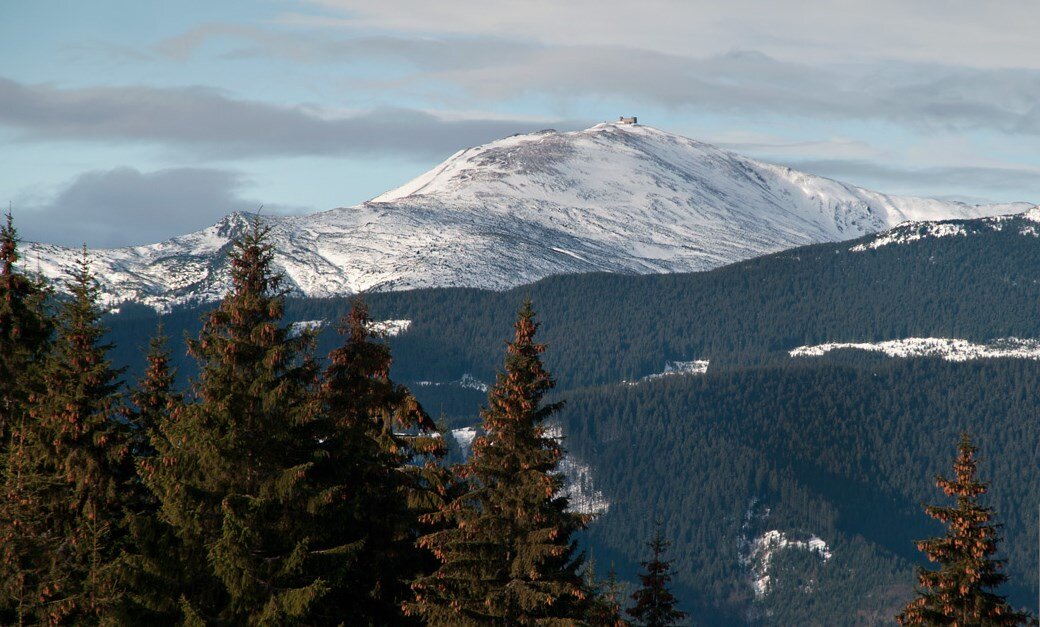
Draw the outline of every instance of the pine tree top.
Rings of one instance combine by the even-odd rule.
[[[937,476],[935,482],[945,495],[956,498],[953,506],[925,506],[926,513],[944,524],[947,528],[945,535],[916,542],[918,549],[939,566],[938,570],[918,569],[918,597],[909,603],[897,619],[903,625],[956,624],[961,625],[1021,625],[1029,617],[1013,610],[1004,597],[994,591],[1009,578],[1002,572],[1005,562],[994,557],[998,549],[999,525],[993,523],[994,513],[992,508],[979,504],[978,498],[986,493],[987,484],[977,478],[977,449],[967,434],[961,434],[953,466],[954,477]]]
[[[504,368],[488,395],[488,406],[481,411],[485,433],[474,441],[471,457],[455,471],[465,481],[461,494],[426,519],[444,527],[420,538],[419,545],[431,550],[441,563],[439,570],[413,584],[417,599],[406,608],[435,625],[474,624],[581,624],[591,607],[590,595],[578,570],[584,560],[575,543],[574,534],[585,526],[586,517],[570,511],[557,465],[563,454],[559,440],[544,423],[560,405],[542,403],[545,392],[553,387],[553,380],[539,358],[546,347],[533,341],[538,327],[529,300],[518,310],[512,342],[508,342]]]
[[[10,275],[13,271],[13,266],[18,260],[17,248],[19,241],[16,229],[13,225],[13,217],[9,209],[5,215],[6,220],[3,226],[0,226],[0,274],[5,275]]]
[[[651,551],[650,559],[641,562],[645,572],[639,575],[642,585],[632,596],[636,605],[627,610],[627,614],[647,627],[666,627],[675,625],[686,617],[686,613],[675,609],[678,601],[669,589],[671,562],[663,557],[670,544],[664,538],[660,522],[658,521],[653,538],[646,544]]]
[[[5,423],[14,409],[15,396],[27,394],[29,379],[36,379],[37,369],[30,368],[30,364],[36,363],[48,347],[53,328],[53,321],[46,308],[50,291],[41,279],[33,279],[19,272],[15,264],[19,259],[18,249],[19,239],[13,224],[12,214],[8,211],[5,222],[0,228],[0,406],[0,437],[5,431]]]

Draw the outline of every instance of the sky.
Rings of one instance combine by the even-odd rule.
[[[206,227],[233,210],[258,210],[271,214],[307,213],[356,204],[408,181],[460,149],[516,133],[545,129],[576,130],[623,115],[638,115],[640,122],[748,155],[884,192],[981,202],[1040,201],[1040,4],[1029,0],[801,0],[794,2],[753,0],[439,0],[165,0],[0,0],[0,201],[10,207],[23,239],[95,248],[147,243]]]

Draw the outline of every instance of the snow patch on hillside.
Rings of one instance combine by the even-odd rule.
[[[663,369],[661,372],[648,375],[642,377],[636,381],[623,380],[621,384],[632,386],[640,383],[678,375],[702,375],[707,373],[710,362],[709,360],[693,360],[691,361],[666,361]]]
[[[596,489],[591,468],[573,455],[568,453],[560,460],[559,468],[565,478],[564,492],[569,499],[569,511],[590,515],[599,515],[608,511],[610,504],[601,491]]]
[[[901,358],[928,357],[936,357],[949,361],[959,362],[982,359],[1011,358],[1040,360],[1040,340],[1032,339],[1023,339],[1011,337],[980,344],[961,339],[935,338],[912,338],[874,342],[852,343],[828,343],[810,346],[802,346],[789,351],[790,357],[819,357],[836,350],[849,349],[883,353],[887,356]]]
[[[412,326],[412,321],[407,319],[396,319],[390,320],[372,321],[368,326],[369,330],[376,334],[386,337],[393,337],[401,334],[407,331]]]
[[[754,496],[750,501],[742,522],[737,554],[738,561],[747,570],[756,600],[760,600],[768,594],[775,580],[775,575],[771,570],[777,555],[784,551],[793,550],[809,551],[817,556],[825,563],[833,557],[831,549],[825,541],[814,534],[799,534],[772,529],[757,535],[753,535],[752,529],[764,523],[770,514],[770,509],[764,506],[760,507],[760,500]],[[812,592],[811,581],[805,592]]]
[[[601,491],[597,490],[594,483],[591,467],[571,452],[566,452],[559,464],[558,469],[565,479],[564,493],[569,499],[569,511],[585,514],[603,514],[609,509],[610,504]],[[565,437],[561,425],[557,424],[551,424],[546,427],[545,437],[555,438],[565,450],[564,441]]]
[[[681,375],[701,375],[706,374],[710,361],[708,360],[695,360],[691,361],[667,361],[662,372],[645,376],[641,380],[652,380],[670,376]]]
[[[315,332],[319,331],[328,324],[327,320],[312,320],[292,322],[290,325],[289,332],[290,336],[297,336],[305,332]]]
[[[774,529],[766,531],[749,542],[747,548],[747,553],[741,556],[741,563],[748,568],[752,579],[752,585],[756,599],[761,599],[768,594],[773,580],[770,570],[775,557],[783,551],[798,550],[813,552],[825,563],[831,559],[832,553],[826,542],[815,535],[810,535],[804,540],[793,539],[788,533]]]
[[[384,337],[394,337],[408,330],[412,324],[411,320],[380,320],[376,321],[371,321],[368,325],[368,329],[375,334]],[[298,335],[306,331],[315,332],[319,331],[331,323],[327,320],[322,319],[312,320],[298,321],[290,323],[290,335]]]
[[[488,392],[489,388],[488,384],[479,380],[469,373],[464,373],[460,379],[453,381],[440,381],[442,382],[424,380],[415,382],[414,385],[419,386],[430,386],[434,387],[445,386],[473,389],[484,393]]]
[[[451,430],[450,433],[462,451],[464,458],[468,458],[472,451],[472,445],[478,433],[478,428],[470,426]]]

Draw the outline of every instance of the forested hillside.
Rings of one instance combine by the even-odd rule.
[[[992,480],[991,501],[1007,528],[1002,553],[1009,558],[1012,600],[1021,605],[1035,600],[1037,530],[1034,504],[1040,496],[1037,419],[1040,409],[1040,363],[1030,360],[985,360],[957,364],[934,359],[901,360],[843,350],[816,358],[790,358],[788,351],[801,345],[925,337],[963,338],[979,342],[1008,337],[1040,338],[1040,240],[1028,233],[1028,220],[1013,217],[1003,229],[981,229],[956,237],[920,237],[870,248],[876,238],[801,248],[703,273],[643,276],[593,274],[556,277],[507,292],[449,288],[367,296],[374,320],[411,320],[407,331],[390,338],[396,378],[409,384],[429,412],[455,428],[474,424],[487,394],[472,383],[493,383],[502,346],[518,304],[528,296],[538,305],[547,362],[559,384],[554,396],[568,401],[562,416],[567,448],[591,469],[595,487],[611,505],[590,528],[587,541],[600,562],[614,562],[624,578],[633,582],[644,542],[659,516],[675,556],[675,581],[683,607],[710,624],[842,624],[849,615],[864,623],[889,622],[912,592],[912,564],[923,562],[912,541],[937,532],[919,505],[935,495],[931,477],[947,467],[959,430],[972,432],[981,450],[981,475]],[[154,326],[155,314],[129,306],[110,318],[123,364],[137,364],[134,352]],[[288,301],[287,317],[299,321],[335,321],[349,306],[345,299]],[[707,374],[640,381],[670,361],[711,360]],[[197,333],[198,311],[182,310],[163,317],[172,334]],[[335,335],[327,330],[320,335],[318,355],[333,343]]]
[[[570,392],[564,416],[568,447],[591,466],[597,487],[611,503],[610,510],[590,530],[591,541],[630,561],[640,558],[640,539],[652,532],[652,519],[660,516],[676,556],[676,578],[685,594],[739,624],[755,598],[750,567],[741,561],[741,543],[775,529],[795,538],[821,537],[833,556],[825,561],[807,551],[787,550],[770,566],[774,587],[751,607],[762,607],[759,618],[769,624],[848,624],[841,618],[881,610],[882,618],[891,619],[912,585],[911,565],[922,561],[912,541],[935,533],[938,527],[920,512],[920,504],[934,498],[933,476],[946,470],[959,432],[973,433],[980,448],[982,476],[993,480],[990,500],[1002,518],[1014,600],[1024,605],[1036,600],[1036,504],[1040,498],[1040,364],[1027,360],[953,364],[935,360],[891,361],[871,367],[820,365],[755,368]]]

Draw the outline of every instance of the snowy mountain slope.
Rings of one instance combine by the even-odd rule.
[[[1024,211],[1028,204],[974,206],[937,200],[889,196],[782,167],[759,162],[692,140],[640,125],[601,124],[583,131],[564,133],[550,131],[514,136],[457,153],[439,166],[403,186],[360,205],[303,216],[268,218],[277,252],[276,260],[296,293],[316,297],[346,294],[364,290],[393,290],[439,286],[463,286],[504,289],[556,274],[595,271],[646,273],[702,270],[804,244],[852,239],[908,221],[982,217]],[[211,300],[227,289],[226,258],[231,239],[249,225],[247,216],[234,213],[210,228],[153,245],[92,251],[92,257],[109,305],[126,299],[159,307]],[[61,278],[79,251],[45,244],[26,245],[26,267]]]

